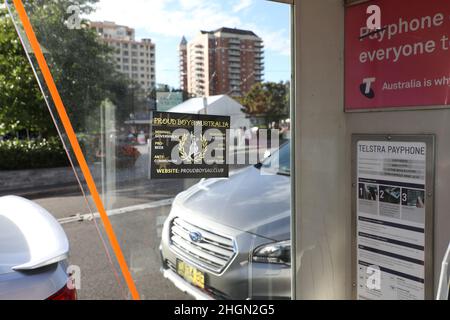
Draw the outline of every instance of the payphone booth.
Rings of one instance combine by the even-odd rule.
[[[107,257],[116,257],[122,276],[113,284],[130,298],[180,299],[181,290],[195,297],[221,299],[361,299],[414,300],[435,299],[448,283],[447,264],[443,263],[450,240],[450,1],[426,0],[289,0],[255,1],[235,11],[226,1],[180,2],[180,8],[172,5],[175,1],[156,7],[153,1],[134,1],[127,13],[130,23],[135,23],[144,39],[136,42],[134,29],[107,21],[114,18],[121,22],[123,11],[110,12],[110,1],[103,1],[92,21],[76,27],[64,12],[74,10],[70,1],[51,1],[47,11],[36,2],[8,1],[8,8],[56,126],[73,162],[81,167],[80,187],[93,196],[92,220],[100,216],[104,229],[95,226],[94,236],[111,244]],[[198,97],[173,108],[169,115],[165,110],[149,111],[154,89],[155,46],[147,37],[153,35],[172,41],[178,52],[167,51],[172,60],[157,60],[162,76],[179,65],[182,84]],[[214,129],[222,150],[227,143],[226,129],[237,129],[235,156],[258,156],[257,162],[212,167],[203,163],[207,149],[203,132],[197,138],[190,127],[198,122]],[[282,129],[280,148],[270,140],[269,159],[257,155],[265,129]],[[242,92],[250,90],[246,82],[254,82],[257,93],[272,88],[276,97],[243,106]],[[187,168],[170,166],[173,149],[189,164],[200,162],[193,175]],[[186,77],[187,65],[195,63],[195,70],[202,73],[216,53],[217,71]],[[261,87],[265,68],[277,82]],[[262,118],[258,108],[275,102],[275,107]],[[168,18],[149,26],[148,13]],[[253,116],[252,129],[247,122],[233,125],[233,116],[246,121],[249,114]],[[189,43],[182,34],[200,21],[199,30],[192,30]],[[216,22],[232,24],[238,21],[243,29],[217,26]],[[93,6],[74,7],[87,15],[95,11]],[[248,29],[251,15],[261,37]],[[140,82],[140,89],[128,83],[130,77]],[[84,272],[95,276],[87,286],[97,286],[96,273]],[[268,34],[266,21],[276,22]],[[90,55],[80,43],[95,49]],[[180,11],[187,17],[177,25]],[[208,89],[221,94],[211,99]],[[115,63],[104,59],[114,53]],[[189,130],[180,134],[172,133],[180,128]],[[136,14],[146,15],[139,23]],[[124,212],[138,213],[119,217]],[[96,17],[105,22],[93,22]]]
[[[435,299],[438,288],[441,266],[450,238],[449,190],[450,186],[450,147],[448,140],[450,133],[450,3],[441,1],[405,0],[353,1],[329,0],[325,1],[303,0],[295,3],[296,57],[296,197],[296,299]],[[372,29],[367,26],[379,17],[381,25]]]

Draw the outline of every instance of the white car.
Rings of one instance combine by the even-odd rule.
[[[65,232],[53,216],[44,209],[31,201],[15,196],[0,197],[0,300],[76,300],[76,290],[69,288],[68,284],[69,277],[66,271],[67,267],[67,259],[69,251],[69,244]]]

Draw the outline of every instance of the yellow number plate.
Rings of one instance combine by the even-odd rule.
[[[202,289],[206,288],[205,287],[205,277],[204,273],[199,271],[195,268],[189,265],[182,261],[178,260],[177,263],[177,273],[187,281],[193,285]]]

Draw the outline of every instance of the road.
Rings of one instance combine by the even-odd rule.
[[[140,175],[136,172],[144,172],[148,162],[143,161],[137,168],[131,180],[116,182],[115,187],[105,191],[103,198],[104,205],[107,210],[115,232],[137,287],[142,299],[191,299],[162,277],[160,270],[159,247],[162,225],[169,213],[171,201],[180,192],[195,184],[198,180],[181,179],[177,180],[148,180],[145,174]],[[71,246],[69,263],[79,267],[81,272],[81,288],[78,292],[80,299],[129,299],[130,295],[111,249],[101,221],[97,216],[92,215],[97,211],[89,195],[86,200],[79,189],[71,188],[38,193],[28,197],[48,210],[62,225],[68,237]],[[242,166],[231,166],[230,170],[236,170]],[[101,190],[101,186],[96,186]]]
[[[71,249],[69,263],[80,267],[81,273],[81,290],[78,291],[80,299],[121,299],[130,297],[108,242],[101,220],[97,218],[93,219],[85,200],[81,193],[55,196],[46,196],[33,200],[51,212],[61,223],[69,239]],[[117,199],[116,205],[122,208],[114,211],[110,219],[142,299],[185,299],[189,298],[164,279],[159,271],[160,263],[158,250],[161,227],[170,210],[169,204],[175,193],[171,195],[165,195],[165,199],[146,202],[137,200],[135,196],[120,195]]]

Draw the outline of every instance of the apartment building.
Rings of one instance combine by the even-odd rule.
[[[180,73],[180,86],[181,90],[186,91],[188,90],[187,71],[187,41],[185,37],[183,36],[181,41],[179,45],[179,53]]]
[[[186,74],[187,88],[188,92],[196,96],[208,96],[226,94],[232,96],[241,96],[247,93],[254,84],[263,81],[264,73],[264,47],[262,39],[252,31],[222,27],[222,28],[212,31],[202,31],[192,40],[180,46],[180,77]],[[182,59],[186,59],[188,63],[182,63]],[[186,54],[183,53],[182,48],[185,48]]]
[[[154,88],[156,84],[155,57],[155,45],[151,39],[143,39],[139,41],[136,40],[134,29],[126,26],[118,25],[116,23],[106,21],[104,22],[91,22],[91,27],[95,29],[105,42],[115,49],[114,58],[117,70],[126,75],[135,82],[139,84],[144,90],[150,90]]]

